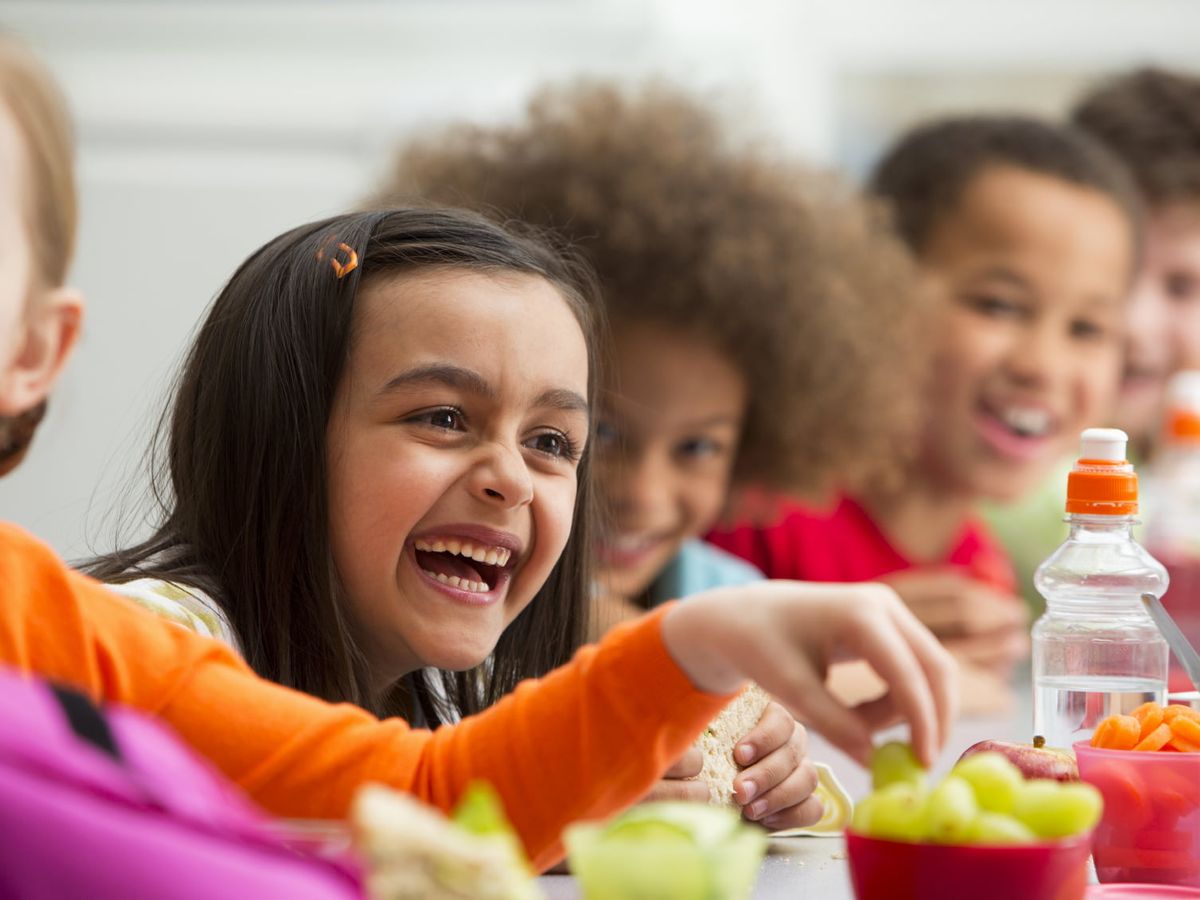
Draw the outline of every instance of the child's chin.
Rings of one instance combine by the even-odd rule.
[[[428,653],[423,654],[425,666],[440,669],[446,671],[465,671],[475,668],[483,663],[494,650],[496,641],[488,642],[473,643],[469,646],[465,646],[461,643],[453,647],[437,648]]]

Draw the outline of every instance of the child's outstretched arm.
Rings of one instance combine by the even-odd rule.
[[[770,580],[742,587],[717,589],[694,596],[672,608],[663,621],[663,638],[670,654],[699,689],[715,692],[731,692],[749,677],[849,754],[865,764],[870,752],[872,731],[900,716],[909,721],[917,754],[927,766],[932,764],[953,720],[956,706],[956,666],[951,656],[888,587],[878,584],[819,584]],[[869,663],[888,685],[888,693],[878,700],[848,710],[824,686],[826,668],[833,662],[859,657]]]
[[[862,758],[870,724],[889,711],[886,704],[858,714],[838,706],[820,685],[823,663],[844,651],[865,657],[892,686],[896,708],[911,720],[920,754],[930,759],[950,716],[951,665],[944,652],[886,588],[775,583],[701,595],[614,630],[599,646],[584,648],[572,662],[538,681],[525,682],[493,708],[435,732],[412,729],[399,718],[380,722],[355,706],[332,705],[258,678],[224,646],[163,621],[64,567],[47,548],[12,527],[0,525],[0,661],[159,715],[271,811],[284,816],[340,817],[356,789],[368,780],[386,783],[447,809],[475,777],[494,783],[534,863],[545,867],[559,858],[562,827],[579,818],[601,818],[637,801],[690,744],[748,676]]]

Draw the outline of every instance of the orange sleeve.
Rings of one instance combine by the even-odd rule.
[[[158,715],[273,814],[292,817],[342,817],[356,788],[368,780],[389,784],[443,809],[451,808],[470,779],[486,779],[496,788],[533,862],[542,869],[561,858],[560,833],[574,820],[605,817],[636,801],[688,746],[728,699],[698,692],[670,657],[661,639],[662,608],[646,618],[617,628],[598,645],[581,649],[572,662],[538,681],[527,681],[489,710],[434,732],[410,728],[402,719],[377,720],[356,706],[330,704],[259,678],[226,647],[162,620],[65,567],[50,550],[13,527],[0,524],[0,662],[79,687],[99,699],[123,703]]]

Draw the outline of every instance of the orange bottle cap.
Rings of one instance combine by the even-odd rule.
[[[1132,466],[1124,457],[1128,436],[1118,429],[1094,429],[1086,429],[1081,436],[1081,456],[1068,477],[1066,512],[1070,514],[1105,515],[1125,516],[1135,514],[1138,509],[1138,495],[1137,476]]]
[[[1167,435],[1171,440],[1186,441],[1193,441],[1200,440],[1200,412],[1182,409],[1170,410],[1167,422]]]
[[[1167,388],[1166,440],[1188,443],[1200,440],[1200,371],[1192,370],[1185,370],[1177,373],[1171,378]]]

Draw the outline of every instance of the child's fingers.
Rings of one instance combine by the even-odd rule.
[[[734,749],[734,760],[741,766],[748,766],[791,742],[799,729],[799,747],[802,756],[805,740],[803,729],[789,712],[776,702],[770,702],[766,706],[758,723],[738,743]]]
[[[929,767],[933,764],[938,750],[948,735],[958,710],[958,666],[953,657],[901,602],[896,600],[888,605],[894,621],[910,654],[906,659],[914,659],[924,676],[916,685],[903,684],[903,674],[896,674],[905,690],[898,692],[893,684],[896,707],[907,713],[911,708],[921,712],[924,699],[928,696],[932,701],[936,730],[919,739],[917,732],[917,722],[909,718],[919,758]],[[878,669],[880,675],[892,683],[888,674]],[[912,706],[914,698],[909,696],[915,689],[917,706]]]
[[[1028,654],[1030,643],[1028,633],[1023,629],[987,633],[974,636],[948,639],[944,642],[945,647],[962,660],[988,668],[997,668],[1011,665]]]
[[[733,783],[735,801],[744,806],[751,803],[783,783],[801,768],[811,770],[813,785],[815,789],[815,771],[805,758],[801,748],[797,743],[789,741],[749,768],[745,769],[736,776]],[[792,802],[798,802],[799,797]]]
[[[662,779],[655,784],[643,799],[643,802],[674,801],[679,801],[699,803],[707,803],[711,799],[707,782],[696,780]]]
[[[890,727],[899,723],[903,720],[903,715],[893,702],[890,694],[885,694],[880,697],[860,704],[854,707],[855,713],[866,722],[871,731],[875,732]]]
[[[807,666],[803,655],[796,655],[795,650],[789,645],[765,656],[775,661],[762,671],[749,673],[761,686],[779,699],[788,710],[814,724],[826,739],[866,766],[872,747],[871,734],[863,721],[839,702],[815,676],[814,672]]]
[[[812,796],[817,784],[817,776],[814,766],[806,761],[804,765],[793,769],[781,783],[744,806],[742,810],[744,816],[754,822],[796,807]]]
[[[885,579],[922,623],[936,634],[943,637],[971,634],[1009,628],[1025,629],[1028,622],[1028,609],[1020,599],[958,572],[943,569],[931,570],[918,570]]]
[[[703,763],[703,757],[701,751],[694,746],[688,749],[681,758],[674,763],[664,774],[664,778],[673,779],[691,778],[700,775]]]
[[[801,803],[761,819],[759,823],[772,831],[781,831],[794,828],[802,828],[814,825],[820,820],[824,812],[823,804],[819,797],[814,795],[808,797]]]
[[[862,656],[888,685],[890,697],[909,723],[917,756],[927,766],[932,765],[947,727],[940,725],[948,688],[943,683],[943,656],[949,659],[949,655],[928,631],[924,629],[896,597],[890,594],[868,608],[865,604],[850,614],[841,638]]]

